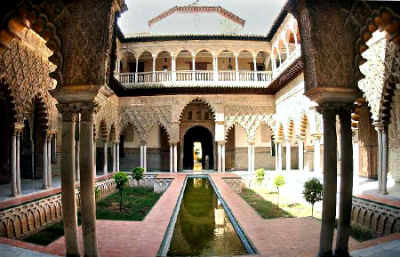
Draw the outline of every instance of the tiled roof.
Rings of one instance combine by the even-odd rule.
[[[214,12],[219,14],[227,19],[228,19],[242,26],[243,27],[245,23],[245,20],[236,15],[231,12],[220,6],[198,6],[194,5],[192,6],[175,6],[148,21],[148,23],[149,27],[175,13],[209,13]]]

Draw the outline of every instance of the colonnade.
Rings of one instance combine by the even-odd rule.
[[[11,189],[11,196],[15,197],[22,194],[21,181],[21,139],[24,126],[23,124],[19,124],[15,123],[13,128],[11,137],[10,154],[11,179],[10,183]],[[42,169],[43,185],[43,189],[48,189],[52,187],[52,163],[53,155],[55,155],[55,150],[52,146],[53,136],[55,139],[55,133],[47,131],[42,131],[43,138],[42,147]]]

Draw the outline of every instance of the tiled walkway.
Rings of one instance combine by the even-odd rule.
[[[299,257],[314,256],[318,249],[320,223],[312,218],[288,218],[264,220],[237,194],[223,181],[224,177],[236,175],[212,173],[211,176],[223,198],[229,206],[240,225],[258,251],[260,256],[277,257],[281,256],[289,257],[294,256]],[[166,176],[174,178],[170,186],[144,220],[140,222],[97,220],[97,235],[100,254],[102,257],[139,256],[147,257],[156,255],[161,243],[183,184],[186,174],[163,174],[159,176]],[[64,237],[47,246],[38,246],[15,240],[0,238],[0,242],[53,255],[65,255]],[[350,249],[359,249],[363,245],[350,239]],[[82,254],[82,240],[81,229],[79,229],[79,239]],[[1,251],[0,256],[4,256]],[[397,246],[393,246],[395,250]]]

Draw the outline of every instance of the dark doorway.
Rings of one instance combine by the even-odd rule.
[[[193,161],[193,142],[199,142],[201,143],[203,159],[202,157],[202,167],[204,168],[208,166],[208,169],[213,169],[213,137],[211,133],[206,127],[196,126],[189,129],[184,136],[184,144],[183,167],[185,169],[193,169],[194,162]],[[208,165],[206,165],[206,156],[208,156]]]

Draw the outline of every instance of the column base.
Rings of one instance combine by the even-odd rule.
[[[344,250],[342,249],[338,250],[338,249],[336,250],[335,251],[334,257],[350,257],[350,255],[348,251],[349,250]]]
[[[81,255],[79,254],[66,254],[66,257],[81,257]]]

